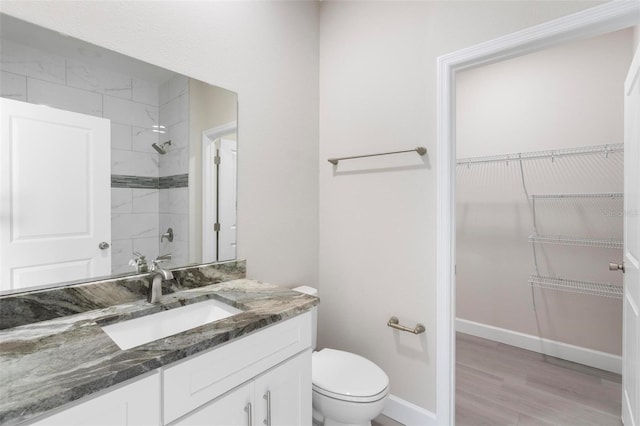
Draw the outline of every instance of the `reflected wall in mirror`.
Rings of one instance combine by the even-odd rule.
[[[171,254],[170,267],[235,258],[236,149],[226,148],[237,144],[237,97],[234,93],[14,18],[0,13],[0,91],[3,125],[0,154],[0,291],[6,292],[103,276],[138,273],[134,253],[140,253],[149,265],[158,255]],[[71,248],[71,243],[86,239],[84,248]],[[216,241],[224,241],[225,251],[215,248]],[[215,160],[226,156],[232,161],[226,163]]]

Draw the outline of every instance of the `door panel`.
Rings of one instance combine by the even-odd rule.
[[[89,168],[91,151],[91,129],[44,121],[33,117],[15,117],[11,118],[11,133],[9,138],[11,158],[10,163],[11,168],[9,189],[13,198],[10,214],[12,219],[10,228],[13,244],[30,239],[56,239],[80,236],[86,236],[90,231],[90,219],[87,214],[90,210],[90,196],[91,172]],[[64,199],[59,201],[60,185],[64,186],[66,195]]]
[[[12,269],[11,281],[14,283],[14,289],[19,289],[29,287],[29,283],[63,282],[68,280],[69,276],[80,277],[86,277],[91,276],[91,259],[83,259],[69,262],[62,261],[50,264],[40,265],[33,265],[26,267],[16,267]]]
[[[1,98],[2,122],[0,156],[0,256],[0,290],[8,290],[56,282],[74,280],[109,274],[111,267],[111,249],[102,250],[97,246],[101,241],[109,242],[111,237],[110,220],[110,120]]]
[[[625,199],[624,248],[624,263],[625,267],[624,286],[623,327],[623,411],[622,415],[624,424],[628,426],[640,425],[640,267],[640,123],[640,46],[636,51],[625,84],[625,162],[624,179],[625,183],[624,194]]]
[[[83,426],[156,426],[160,424],[160,375],[156,373],[151,376],[143,378],[67,409],[44,419],[33,424],[33,426],[68,426],[72,425]]]
[[[205,425],[244,426],[251,424],[257,424],[254,419],[253,394],[253,381],[231,391],[223,396],[200,409],[193,412],[175,423],[174,426],[201,426]],[[252,420],[250,424],[249,419]]]

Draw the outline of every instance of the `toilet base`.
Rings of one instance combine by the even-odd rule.
[[[389,391],[388,387],[382,392],[379,400],[367,402],[357,402],[335,399],[324,395],[314,390],[312,394],[313,406],[313,415],[315,421],[320,420],[324,426],[371,426],[371,420],[378,416],[383,410]]]
[[[313,407],[312,414],[312,422],[313,426],[323,426],[324,424],[324,419],[323,415],[314,408]]]

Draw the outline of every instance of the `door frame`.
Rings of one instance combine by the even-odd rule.
[[[456,179],[455,130],[456,126],[455,105],[455,74],[460,71],[505,60],[551,47],[565,42],[597,36],[634,26],[640,21],[640,2],[619,0],[607,3],[579,12],[438,57],[437,62],[437,200],[436,321],[436,425],[452,425],[455,421],[455,255],[455,189]]]
[[[202,258],[203,262],[215,261],[217,254],[213,244],[216,237],[215,232],[210,225],[213,217],[215,220],[216,198],[209,196],[215,188],[214,178],[212,157],[215,140],[231,133],[237,132],[237,121],[234,121],[206,130],[202,132],[202,201]]]

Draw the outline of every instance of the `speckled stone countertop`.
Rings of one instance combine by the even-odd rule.
[[[0,331],[0,424],[18,424],[58,407],[114,385],[285,319],[304,313],[319,303],[318,299],[277,286],[247,279],[237,279],[175,292],[164,296],[160,305],[152,305],[142,299],[17,326]],[[101,326],[201,301],[217,299],[245,312],[127,350],[122,350],[102,331]]]

